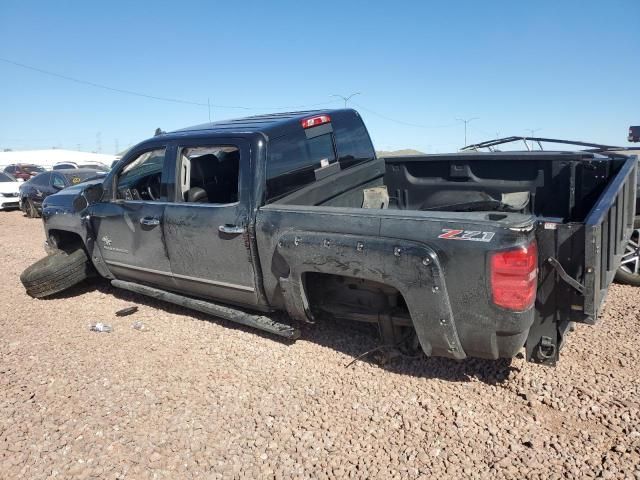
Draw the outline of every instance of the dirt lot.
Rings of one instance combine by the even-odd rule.
[[[401,359],[382,367],[366,361],[344,368],[354,357],[377,344],[370,329],[335,322],[304,329],[302,339],[291,344],[217,320],[115,290],[100,280],[51,300],[33,300],[25,294],[18,278],[24,268],[43,255],[41,221],[24,218],[19,212],[0,212],[0,478],[49,478],[431,478],[640,478],[640,308],[640,289],[616,285],[611,290],[602,323],[594,327],[578,326],[565,347],[559,367],[552,369],[527,364],[521,359],[499,363],[474,360],[457,363],[440,359]],[[113,324],[114,333],[93,333],[87,329],[92,320]],[[141,311],[131,317],[115,318],[115,310],[138,303]],[[142,320],[151,330],[143,333],[130,328],[133,321]]]

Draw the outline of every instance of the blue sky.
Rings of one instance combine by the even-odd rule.
[[[0,58],[114,88],[206,104],[210,99],[214,119],[230,118],[328,102],[327,108],[343,104],[329,95],[361,92],[350,105],[360,110],[378,149],[414,148],[430,152],[454,151],[464,143],[463,125],[456,118],[480,117],[469,124],[469,143],[500,136],[527,134],[527,129],[542,129],[536,135],[626,145],[627,126],[640,124],[640,1],[417,1],[407,2],[309,1],[98,2],[0,1]],[[203,106],[166,102],[109,91],[47,75],[0,61],[0,147],[17,149],[57,147],[100,151],[110,153],[151,136],[156,127],[170,130],[207,121],[209,111]],[[249,110],[216,106],[245,106]]]

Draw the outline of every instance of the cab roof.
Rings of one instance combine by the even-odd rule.
[[[331,116],[332,113],[349,112],[358,115],[353,109],[332,109],[330,110],[314,110],[268,114],[220,121],[202,124],[177,130],[166,134],[180,136],[183,134],[200,133],[221,134],[244,133],[261,133],[272,137],[279,136],[287,132],[293,127],[299,127],[302,120],[308,117],[325,114]]]

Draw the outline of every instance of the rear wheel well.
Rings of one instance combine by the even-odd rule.
[[[404,298],[400,291],[392,286],[374,281],[360,278],[331,274],[308,272],[302,276],[309,307],[315,316],[327,315],[332,317],[378,324],[379,331],[385,343],[396,343],[406,337],[408,328],[413,329],[410,313]]]
[[[49,231],[49,236],[48,240],[50,245],[55,248],[69,252],[73,251],[79,248],[84,248],[84,243],[79,234],[67,231],[54,229]]]

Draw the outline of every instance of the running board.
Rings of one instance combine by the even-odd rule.
[[[251,314],[235,308],[195,299],[140,284],[118,280],[112,280],[111,284],[115,287],[141,294],[160,300],[171,303],[217,317],[233,322],[258,329],[276,335],[289,339],[294,340],[300,337],[300,331],[294,327],[275,321],[268,317],[260,315]]]

